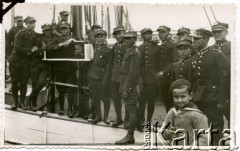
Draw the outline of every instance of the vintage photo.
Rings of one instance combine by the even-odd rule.
[[[235,97],[232,91],[234,78],[235,30],[235,4],[191,4],[173,5],[157,4],[153,5],[145,4],[115,4],[105,3],[77,4],[31,3],[27,2],[17,4],[3,16],[5,52],[5,98],[2,102],[4,115],[4,145],[8,146],[31,145],[66,145],[107,146],[113,148],[161,149],[161,147],[172,148],[182,146],[186,148],[210,147],[217,146],[234,148],[236,140],[234,136],[234,123]],[[5,7],[9,3],[4,3]]]

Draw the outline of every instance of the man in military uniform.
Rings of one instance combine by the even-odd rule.
[[[123,38],[123,37],[125,33],[125,28],[122,26],[118,26],[113,29],[113,34],[117,41],[117,43],[115,43],[112,49],[112,52],[110,61],[109,66],[107,70],[107,73],[108,75],[104,81],[105,83],[110,82],[111,82],[111,95],[114,101],[114,107],[116,114],[116,121],[112,123],[111,124],[112,127],[116,127],[122,124],[123,122],[121,112],[122,106],[121,101],[121,97],[119,92],[121,77],[121,68],[123,57],[126,51],[127,47],[127,46]]]
[[[16,27],[12,27],[7,34],[6,43],[6,58],[7,60],[10,56],[13,50],[14,42],[14,38],[16,34],[16,33],[25,28],[23,25],[23,16],[17,16],[14,18],[15,24],[16,22]],[[9,73],[11,69],[11,66],[9,66]],[[9,90],[11,92],[12,90],[12,86]]]
[[[96,41],[94,34],[95,32],[102,29],[103,28],[99,25],[97,24],[93,24],[90,28],[90,24],[86,21],[85,25],[86,24],[87,31],[86,31],[88,38],[89,41],[93,46],[95,49]]]
[[[169,90],[168,92],[171,82],[170,76],[172,63],[178,61],[179,57],[179,55],[176,49],[174,44],[171,42],[170,35],[170,28],[166,26],[160,26],[157,30],[159,34],[159,37],[162,42],[159,49],[160,53],[159,60],[159,71],[156,76],[157,76],[159,80],[160,90],[160,97],[164,103],[166,108],[167,113],[172,106],[173,102],[171,96],[170,98]]]
[[[192,85],[193,80],[193,76],[191,74],[190,70],[192,65],[191,56],[191,52],[193,48],[192,47],[192,42],[191,37],[186,37],[182,39],[181,39],[178,43],[176,47],[180,56],[180,60],[174,63],[173,62],[171,77],[172,77],[171,80],[172,82],[178,79],[185,79],[189,81]]]
[[[183,28],[178,29],[177,36],[178,36],[180,40],[189,36],[190,32],[190,29],[185,27],[181,27]]]
[[[71,42],[72,37],[70,35],[70,24],[66,22],[63,22],[59,25],[60,29],[61,37],[54,37],[51,41],[46,47],[47,53],[48,56],[54,58],[70,58],[68,59],[74,58],[75,47],[74,46]],[[66,84],[76,84],[76,75],[77,65],[75,62],[69,61],[56,61],[52,63],[52,67],[55,75],[56,81],[59,82]],[[74,93],[76,89],[72,87],[69,86],[57,85],[57,89],[59,93],[59,99],[60,109],[58,113],[59,115],[63,115],[64,113],[64,98],[65,93],[67,93],[68,103],[68,114],[69,118],[73,118],[74,114],[73,104],[74,100]]]
[[[217,24],[212,26],[212,33],[214,38],[216,42],[215,43],[212,47],[212,49],[223,52],[223,53],[227,58],[229,61],[230,69],[231,67],[231,42],[227,40],[226,41],[226,37],[228,33],[228,27],[229,25],[225,23],[218,22]],[[230,128],[230,93],[231,95],[230,85],[231,81],[229,77],[228,87],[229,87],[228,93],[229,91],[228,98],[225,104],[226,104],[224,112],[224,114],[228,121],[228,125]]]
[[[37,48],[32,54],[31,67],[31,75],[32,87],[32,91],[29,98],[29,109],[33,111],[37,111],[37,101],[38,95],[42,88],[46,85],[48,72],[48,66],[46,62],[42,60],[44,55],[44,52],[46,48],[46,45],[50,42],[53,37],[52,32],[52,26],[49,24],[45,24],[41,26],[43,34],[39,35],[36,40],[35,45]]]
[[[152,117],[154,112],[154,103],[157,97],[157,89],[156,78],[155,76],[158,71],[159,67],[158,60],[159,46],[155,43],[152,42],[152,35],[153,31],[149,28],[145,28],[141,30],[141,35],[144,41],[143,44],[138,47],[140,51],[141,55],[141,70],[140,74],[143,81],[143,92],[142,92],[139,104],[139,112],[140,124],[143,124],[145,121],[145,111],[146,103],[148,103],[147,112],[147,122],[151,122]]]
[[[53,31],[53,34],[57,36],[61,36],[60,29],[60,24],[63,22],[68,22],[69,14],[69,12],[67,11],[62,11],[58,14],[60,14],[61,20],[60,21],[56,26],[54,25],[52,25],[56,27],[55,28]]]
[[[93,103],[96,115],[92,122],[94,123],[98,123],[102,120],[101,111],[101,105],[100,98],[104,103],[104,121],[106,124],[110,124],[110,121],[108,120],[108,116],[110,108],[110,100],[109,85],[103,83],[103,79],[104,79],[106,75],[106,71],[108,64],[110,60],[111,53],[111,49],[107,46],[107,43],[106,38],[107,34],[104,30],[99,30],[95,32],[96,44],[94,60],[90,69],[89,76],[89,80],[90,96],[93,100]]]
[[[212,145],[218,145],[220,137],[222,139],[223,121],[223,115],[224,103],[227,99],[227,94],[229,90],[227,86],[229,81],[228,81],[230,74],[229,62],[222,52],[211,49],[208,45],[209,38],[211,37],[211,32],[203,28],[201,28],[196,30],[196,31],[193,35],[193,46],[199,51],[196,55],[192,57],[192,69],[194,78],[194,82],[193,93],[194,93],[193,100],[201,111],[207,116],[210,124],[214,127],[212,128],[218,130],[218,133],[213,133]]]
[[[218,22],[218,23],[212,26],[212,33],[215,40],[215,44],[212,46],[214,50],[222,51],[223,53],[228,59],[230,62],[231,56],[231,42],[226,39],[226,37],[228,33],[228,29],[229,25],[225,23]]]
[[[35,27],[35,23],[36,21],[34,17],[32,17],[28,16],[24,21],[26,25],[26,29],[21,30],[16,34],[14,44],[14,49],[11,56],[10,57],[9,62],[11,67],[10,74],[12,81],[12,91],[14,102],[11,107],[14,111],[18,106],[18,90],[20,90],[20,108],[24,110],[26,110],[25,101],[27,89],[27,85],[30,75],[30,68],[31,56],[32,52],[36,50],[36,48],[34,48],[34,44],[37,36],[37,33],[34,31]]]
[[[116,145],[120,145],[131,144],[135,143],[134,135],[134,131],[137,124],[138,105],[138,101],[140,94],[139,86],[138,84],[140,77],[140,53],[138,49],[136,48],[135,44],[137,37],[137,33],[133,31],[130,31],[126,33],[124,37],[126,40],[128,47],[122,61],[122,79],[120,85],[120,92],[122,96],[126,103],[126,107],[129,117],[129,123],[128,132],[126,136],[122,139],[119,141],[115,142]]]

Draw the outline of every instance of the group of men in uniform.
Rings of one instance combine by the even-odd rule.
[[[101,99],[104,103],[104,113],[103,120],[106,124],[110,124],[108,116],[110,107],[110,98],[113,99],[116,116],[116,120],[111,123],[112,127],[117,127],[124,123],[124,127],[128,129],[127,135],[121,140],[114,143],[119,145],[124,144],[131,144],[135,142],[134,137],[134,132],[135,128],[142,130],[142,124],[145,122],[151,122],[155,106],[154,102],[158,97],[164,102],[167,112],[173,105],[173,101],[169,91],[170,84],[177,79],[186,79],[193,85],[193,100],[201,111],[207,116],[209,121],[218,132],[211,142],[216,145],[221,136],[223,128],[223,113],[230,124],[230,65],[231,43],[226,40],[228,28],[228,24],[218,22],[218,23],[212,26],[212,31],[202,28],[196,30],[194,34],[190,34],[190,29],[183,27],[178,30],[179,41],[176,44],[172,42],[170,34],[171,29],[166,26],[160,26],[157,30],[161,45],[152,38],[154,32],[149,28],[145,28],[141,30],[141,35],[143,42],[140,46],[136,46],[137,36],[137,32],[133,31],[126,32],[124,26],[118,26],[113,29],[113,35],[117,41],[111,49],[106,42],[107,34],[100,25],[94,25],[90,28],[87,23],[87,32],[89,41],[93,44],[94,50],[94,57],[87,75],[89,82],[90,93],[89,97],[93,100],[91,113],[86,113],[92,115],[92,122],[97,123],[102,120],[101,109]],[[54,74],[56,81],[71,84],[76,84],[76,72],[77,68],[76,63],[72,62],[58,61],[50,64],[43,61],[43,52],[46,51],[47,56],[55,58],[74,58],[75,47],[70,43],[71,35],[70,23],[67,23],[69,13],[65,11],[60,13],[62,21],[53,28],[50,24],[41,25],[43,33],[39,34],[34,31],[36,20],[32,17],[27,17],[24,21],[27,28],[23,27],[23,19],[20,15],[14,18],[17,23],[17,27],[12,28],[8,34],[8,41],[9,45],[8,50],[12,50],[9,60],[10,66],[10,73],[12,80],[12,90],[14,101],[12,105],[12,109],[20,108],[26,110],[25,102],[28,80],[31,76],[32,84],[32,92],[29,98],[28,108],[33,111],[37,111],[37,96],[46,83],[48,75],[49,65]],[[71,119],[74,115],[74,88],[60,85],[56,85],[59,93],[60,116],[64,114],[64,95],[67,94],[68,102],[68,115]],[[122,114],[122,99],[125,100],[125,116],[123,121]],[[208,46],[209,39],[213,36],[216,42],[213,46]],[[18,105],[18,92],[20,89],[20,105]],[[145,120],[145,111],[147,103],[147,117]]]

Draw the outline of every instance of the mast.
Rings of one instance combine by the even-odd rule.
[[[107,30],[108,34],[108,38],[112,37],[111,36],[111,25],[110,27],[111,23],[110,25],[110,19],[109,6],[107,8],[107,25],[108,23],[107,28],[108,26]]]
[[[15,18],[15,11],[14,6],[11,10],[11,27],[15,27],[14,16]]]
[[[71,14],[72,18],[71,16],[72,20],[71,18],[72,23],[72,27],[73,31],[72,32],[74,37],[78,39],[83,39],[83,27],[82,23],[83,19],[82,14],[82,6],[80,5],[75,5],[71,6],[71,12],[72,12]]]

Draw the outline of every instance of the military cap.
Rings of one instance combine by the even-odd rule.
[[[72,26],[68,23],[66,22],[61,22],[59,25],[60,28],[68,28]]]
[[[194,33],[194,34],[189,35],[195,38],[200,38],[209,37],[207,38],[212,37],[212,33],[208,30],[203,28],[199,28],[201,29],[197,29]]]
[[[182,85],[188,86],[191,87],[191,86],[190,82],[184,79],[178,79],[176,80],[172,83],[170,87],[170,91],[173,91],[177,86]]]
[[[97,24],[93,24],[91,27],[92,31],[94,27],[96,27],[100,29],[102,29],[102,27],[101,26]]]
[[[67,11],[63,11],[59,13],[61,17],[62,16],[66,16],[69,15],[69,12]]]
[[[118,26],[113,29],[113,33],[111,34],[115,35],[117,33],[115,32],[121,31],[125,31],[125,27],[123,26]]]
[[[226,23],[216,22],[218,23],[212,26],[212,31],[219,31],[224,30],[228,30],[229,25]]]
[[[105,35],[106,37],[107,33],[107,32],[101,29],[102,30],[99,30],[95,32],[94,33],[95,38],[97,35]]]
[[[190,29],[185,27],[183,27],[179,29],[177,34],[178,36],[182,33],[185,33],[190,34]]]
[[[186,46],[190,46],[191,48],[192,44],[192,40],[191,37],[187,37],[182,39],[178,41],[180,42],[178,42],[176,47],[183,46],[183,45]]]
[[[52,29],[52,26],[49,24],[45,24],[41,26],[42,30],[45,30]]]
[[[21,20],[22,21],[23,20],[23,16],[18,16],[14,17],[15,22],[16,21],[20,21]]]
[[[145,28],[141,30],[141,34],[144,34],[146,32],[154,33],[153,32],[151,28]]]
[[[161,30],[166,32],[170,32],[171,28],[168,27],[164,25],[165,26],[159,26],[159,29],[158,27],[157,31]]]
[[[129,31],[124,35],[124,39],[125,38],[137,37],[137,32],[135,31]]]
[[[27,19],[24,20],[25,23],[36,22],[36,19],[33,17],[29,16],[25,18]]]

